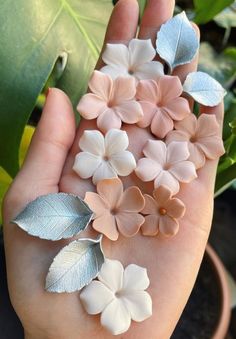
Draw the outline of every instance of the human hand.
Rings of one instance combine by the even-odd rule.
[[[53,258],[68,241],[64,240],[56,242],[47,241],[32,237],[10,222],[28,203],[41,195],[60,191],[77,194],[83,197],[86,191],[95,190],[89,180],[80,180],[72,169],[75,156],[78,152],[78,140],[85,129],[97,129],[93,122],[82,120],[76,133],[72,107],[67,97],[60,90],[50,89],[41,119],[34,136],[25,162],[6,196],[4,204],[4,232],[9,290],[12,303],[24,327],[26,338],[65,338],[75,339],[92,337],[105,339],[112,337],[100,326],[99,317],[86,315],[82,307],[77,293],[65,294],[48,293],[43,289],[46,273]],[[149,292],[153,300],[153,316],[142,323],[133,323],[129,331],[119,338],[169,338],[187,301],[192,288],[201,262],[210,229],[213,209],[213,197],[215,176],[217,161],[207,160],[206,165],[198,171],[198,178],[189,184],[182,186],[178,197],[186,204],[186,213],[180,224],[180,231],[174,238],[152,237],[144,237],[140,234],[128,239],[121,237],[115,242],[104,239],[103,245],[104,253],[108,258],[120,260],[125,266],[131,262],[147,268],[151,283]],[[119,42],[126,43],[136,35],[138,16],[138,5],[136,0],[120,0],[114,9],[106,35],[106,42]],[[149,0],[142,21],[138,38],[151,38],[154,42],[157,29],[173,15],[174,1],[156,0]],[[138,160],[145,143],[151,136],[147,130],[131,125],[125,128],[129,136],[130,150]],[[189,72],[197,70],[197,57],[189,64],[176,68],[175,73],[182,81]],[[153,188],[151,184],[143,183],[134,175],[125,179],[125,185],[135,184],[150,194]],[[223,104],[213,108],[201,107],[202,112],[216,115],[218,121],[222,126],[223,112]],[[101,60],[98,61],[98,70],[101,66]]]

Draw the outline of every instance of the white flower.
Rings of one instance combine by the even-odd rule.
[[[123,44],[107,44],[106,48],[102,56],[103,61],[108,65],[102,67],[100,71],[108,74],[114,79],[119,76],[132,76],[139,80],[146,79],[150,79],[157,80],[159,77],[164,75],[163,65],[157,61],[152,61],[156,54],[155,50],[150,39],[146,40],[132,39],[129,43],[128,47]]]
[[[81,178],[86,179],[91,177],[94,184],[103,179],[113,178],[118,176],[128,176],[136,167],[136,162],[132,153],[126,150],[129,144],[129,140],[126,132],[116,129],[111,129],[106,133],[105,137],[98,130],[86,130],[80,139],[79,146],[82,151],[76,155],[73,169]]]
[[[117,335],[126,332],[129,328],[131,323],[131,319],[137,322],[143,321],[152,315],[152,301],[150,295],[144,290],[148,288],[149,284],[149,280],[146,269],[134,264],[129,265],[124,269],[122,265],[119,261],[106,259],[98,276],[98,281],[94,280],[86,287],[81,292],[80,297],[84,307],[88,314],[97,314],[101,313],[101,324],[114,335]]]

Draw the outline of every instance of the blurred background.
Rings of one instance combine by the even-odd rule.
[[[55,0],[9,0],[0,2],[0,165],[0,203],[12,180],[22,164],[43,107],[48,87],[59,87],[67,93],[75,107],[81,96],[86,90],[88,79],[94,67],[101,48],[107,23],[115,1],[109,0],[66,0],[62,2]],[[171,339],[236,339],[236,182],[236,50],[236,0],[185,0],[176,1],[175,14],[185,10],[188,17],[199,25],[201,32],[201,40],[199,69],[208,73],[220,82],[227,91],[225,99],[225,119],[223,133],[226,153],[219,161],[215,191],[215,210],[212,230],[203,262],[192,294],[174,333]],[[0,339],[23,339],[23,332],[21,325],[10,304],[7,289],[2,233],[0,227]],[[139,0],[141,18],[147,0]]]

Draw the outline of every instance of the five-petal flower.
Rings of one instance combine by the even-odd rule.
[[[183,217],[185,210],[185,206],[183,202],[177,198],[172,198],[172,193],[168,188],[164,186],[160,186],[154,190],[152,198],[150,195],[145,194],[145,206],[142,212],[145,216],[145,221],[141,228],[143,235],[152,236],[156,235],[160,232],[162,234],[166,236],[173,236],[178,232],[179,228],[179,224],[178,219]]]
[[[174,125],[174,121],[180,121],[190,113],[190,109],[188,101],[180,96],[183,90],[181,82],[177,76],[162,76],[157,81],[149,80],[144,80],[140,81],[137,87],[137,99],[139,100],[143,110],[144,116],[142,120],[138,122],[138,126],[144,128],[150,126],[153,134],[159,138],[164,138],[169,131],[173,130]]]
[[[171,191],[173,195],[179,191],[180,187],[179,182],[188,183],[197,177],[195,167],[193,163],[187,160],[189,156],[188,143],[186,142],[172,142],[167,145],[162,141],[158,140],[148,140],[143,150],[145,157],[139,160],[135,171],[137,176],[143,181],[145,182],[154,180],[154,187],[156,188],[162,185],[167,186]]]
[[[88,120],[97,118],[97,127],[103,132],[107,132],[109,129],[114,128],[120,129],[122,122],[130,124],[138,122],[143,116],[142,108],[135,98],[136,92],[136,88],[135,79],[131,77],[119,77],[114,80],[108,75],[98,71],[94,71],[89,83],[89,87],[92,93],[88,93],[83,96],[78,104],[77,109],[80,112],[81,116]]]
[[[118,176],[127,176],[135,169],[136,165],[135,159],[132,153],[126,150],[129,144],[129,140],[126,132],[115,129],[111,129],[106,133],[105,137],[98,130],[85,130],[79,142],[79,146],[82,151],[76,155],[73,169],[81,178],[86,179],[92,177],[93,184],[96,184],[100,180],[108,178],[113,178]]]
[[[123,191],[123,185],[120,179],[116,178],[111,179],[105,179],[98,182],[97,187],[97,193],[91,192],[87,192],[85,196],[85,201],[93,212],[95,212],[93,224],[93,228],[99,232],[105,234],[110,239],[114,241],[118,239],[119,235],[119,232],[126,237],[134,236],[139,230],[144,221],[144,217],[139,212],[144,208],[144,198],[139,188],[134,186],[130,187]]]
[[[114,79],[121,75],[129,76],[133,76],[136,80],[147,79],[156,79],[160,76],[164,74],[163,66],[160,62],[156,61],[152,61],[156,54],[155,50],[150,39],[144,40],[136,39],[132,39],[127,46],[123,44],[107,44],[104,52],[102,56],[103,61],[108,65],[102,67],[100,71],[108,74]]]
[[[139,322],[144,321],[152,315],[152,299],[146,290],[150,284],[146,269],[137,265],[133,264],[128,265],[125,269],[119,261],[115,260],[106,259],[98,276],[98,280],[94,280],[86,287],[81,291],[80,298],[87,313],[92,315],[101,313],[101,324],[114,335],[117,335],[126,332],[129,328],[132,320]]]
[[[216,159],[222,155],[223,155],[225,151],[222,139],[220,136],[220,128],[217,122],[215,115],[205,114],[201,114],[198,120],[195,115],[191,114],[181,121],[175,124],[175,130],[168,133],[166,138],[166,142],[169,143],[173,141],[184,141],[188,142],[188,147],[190,152],[190,156],[188,160],[192,161],[195,165],[196,169],[198,169],[204,166],[206,158],[211,159]]]

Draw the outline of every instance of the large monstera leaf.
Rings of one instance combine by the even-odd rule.
[[[113,6],[111,0],[36,0],[32,1],[26,0],[9,0],[1,2],[0,7],[0,139],[0,163],[13,177],[18,169],[18,150],[24,127],[40,93],[59,59],[60,77],[55,85],[67,93],[75,105],[86,89],[88,78],[97,60],[101,48],[108,19]]]

